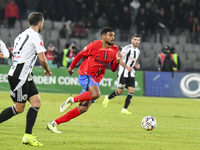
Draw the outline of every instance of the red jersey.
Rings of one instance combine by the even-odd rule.
[[[103,77],[103,76],[105,73],[106,68],[110,62],[111,64],[111,69],[113,72],[116,71],[119,65],[116,61],[116,55],[118,51],[118,46],[116,45],[115,44],[110,46],[111,47],[107,49],[103,48],[101,44],[102,42],[101,40],[97,40],[93,42],[92,42],[88,45],[80,52],[77,55],[73,61],[70,67],[73,69],[78,62],[83,57],[85,57],[85,59],[79,68],[78,73],[80,75],[88,75],[92,76],[95,80],[95,81],[100,82]]]

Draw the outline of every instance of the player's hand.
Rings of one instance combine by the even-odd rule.
[[[0,58],[4,58],[4,54],[2,53],[0,53]]]
[[[122,57],[122,55],[119,50],[118,53],[116,55],[116,62],[120,63],[119,62],[119,61]]]
[[[50,77],[52,75],[51,71],[47,71],[45,70],[44,72],[45,76]]]
[[[71,76],[73,76],[74,71],[73,71],[71,67],[69,67],[67,71],[68,71]]]
[[[130,72],[132,72],[133,68],[131,67],[126,67],[126,69]]]
[[[137,69],[140,69],[140,64],[136,63],[135,66]]]

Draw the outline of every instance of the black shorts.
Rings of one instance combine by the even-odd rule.
[[[118,80],[118,86],[116,87],[123,89],[125,87],[126,88],[131,87],[135,88],[135,77],[127,77],[127,78],[122,76],[118,76],[117,82]]]
[[[33,80],[31,81],[26,80],[24,84],[23,85],[19,85],[23,82],[17,78],[12,76],[8,76],[8,80],[10,85],[10,90],[11,88],[10,95],[11,97],[14,102],[22,103],[26,103],[26,99],[27,100],[32,96],[38,94],[38,91]]]

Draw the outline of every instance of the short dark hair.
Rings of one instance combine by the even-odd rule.
[[[39,12],[35,12],[31,13],[28,17],[28,19],[30,26],[36,26],[40,21],[41,23],[44,18],[43,14]]]
[[[110,27],[104,27],[101,31],[101,35],[106,34],[108,33],[106,32],[113,32],[115,30]]]
[[[137,34],[134,34],[131,39],[133,39],[135,37],[139,38],[141,37]]]

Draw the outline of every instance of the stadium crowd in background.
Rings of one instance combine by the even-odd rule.
[[[181,31],[185,29],[190,29],[191,24],[196,23],[199,25],[198,21],[200,18],[200,2],[197,0],[111,0],[107,1],[101,0],[92,0],[94,1],[86,0],[9,0],[0,0],[0,25],[2,25],[4,19],[7,19],[8,14],[7,11],[7,5],[10,5],[9,2],[17,4],[16,9],[19,9],[19,17],[16,13],[16,16],[10,16],[12,17],[16,17],[16,19],[27,19],[27,15],[32,11],[43,12],[45,19],[49,19],[55,21],[62,21],[63,19],[66,21],[71,20],[75,25],[82,21],[83,26],[87,28],[101,28],[108,25],[115,29],[128,30],[135,25],[138,27],[138,31],[142,30],[142,34],[155,33],[156,29],[159,28],[163,29],[165,27],[169,29],[170,34]],[[139,19],[139,23],[135,21]],[[190,31],[193,32],[200,32],[198,31]],[[141,24],[143,29],[140,28]],[[130,17],[130,23],[128,22]],[[163,14],[162,17],[159,15]],[[109,20],[106,18],[111,18]]]
[[[97,38],[97,34],[102,27],[109,26],[113,28],[117,33],[116,41],[124,42],[128,41],[133,33],[139,34],[142,42],[155,42],[159,41],[162,45],[166,40],[170,41],[170,36],[174,36],[179,37],[183,35],[187,38],[185,43],[200,44],[200,27],[199,23],[200,17],[200,0],[111,0],[107,1],[103,0],[34,0],[0,0],[0,29],[9,27],[7,23],[9,19],[6,19],[6,6],[11,2],[15,2],[19,10],[19,17],[18,17],[20,24],[27,19],[28,14],[33,11],[42,12],[46,20],[63,23],[63,26],[59,28],[59,31],[54,30],[54,33],[58,31],[59,39],[67,39],[65,42],[71,43],[71,38],[79,38],[77,39],[92,41]],[[61,44],[53,43],[58,51],[59,52],[63,51],[65,45],[62,43],[62,47],[59,47]],[[13,42],[12,37],[5,42],[8,47]],[[82,45],[85,45],[77,42],[78,49],[82,49]],[[45,32],[45,37],[49,38],[46,28],[43,32]],[[47,47],[51,42],[44,40]],[[52,25],[52,32],[55,26]],[[176,42],[180,45],[180,40]],[[183,47],[180,51],[185,51]],[[61,58],[58,62],[62,62]],[[180,50],[176,48],[178,52]],[[162,49],[161,47],[158,51]],[[3,62],[5,65],[5,60]]]

